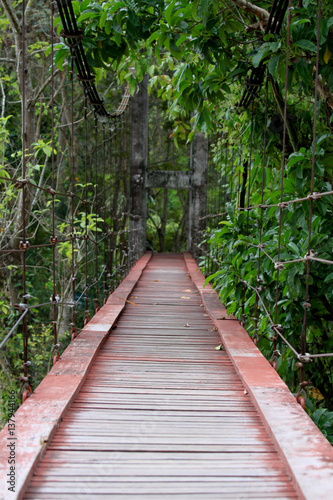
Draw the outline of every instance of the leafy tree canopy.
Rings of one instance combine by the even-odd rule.
[[[161,95],[170,101],[170,114],[176,116],[195,112],[194,123],[203,130],[211,129],[220,116],[221,110],[220,104],[234,92],[233,83],[242,82],[252,66],[257,67],[262,60],[267,61],[269,73],[276,80],[284,83],[286,39],[284,26],[280,35],[263,35],[273,2],[263,1],[252,3],[245,0],[196,0],[192,1],[182,0],[130,0],[95,2],[85,0],[81,2],[73,2],[79,26],[85,33],[84,44],[90,65],[101,79],[104,70],[117,70],[121,81],[128,80],[132,94],[138,81],[147,71],[152,78],[151,84],[159,83],[166,89]],[[317,40],[317,0],[302,0],[294,6],[292,13],[291,31],[289,87],[295,82],[299,92],[313,92],[313,73]],[[333,107],[333,70],[332,66],[333,40],[333,25],[332,8],[328,0],[323,0],[320,32],[320,90]],[[68,52],[66,46],[60,43],[56,61],[60,67]],[[135,67],[135,77],[132,71]]]

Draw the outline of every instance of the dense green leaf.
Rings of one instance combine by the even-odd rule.
[[[294,42],[294,46],[295,45],[306,51],[315,52],[317,51],[317,48],[315,44],[309,40],[305,39]]]

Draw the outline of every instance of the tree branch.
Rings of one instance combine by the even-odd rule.
[[[35,0],[28,0],[28,2],[25,9],[25,14],[26,20],[27,20],[29,16],[32,9],[32,4],[33,4]]]
[[[250,24],[246,29],[247,32],[260,31],[265,32],[264,25],[265,24],[260,21],[259,21],[255,23],[254,22],[251,26]]]
[[[32,56],[39,53],[46,52],[47,48],[45,47],[46,48],[39,49],[34,51],[28,54],[31,56]]]
[[[1,58],[0,56],[0,62],[10,63],[14,63],[17,62],[13,59],[7,58]]]
[[[53,95],[53,100],[55,99],[58,94],[62,89],[65,83],[65,79],[66,75],[64,72],[59,86],[55,91]],[[47,107],[51,106],[52,102],[52,95],[47,104]]]
[[[323,294],[319,296],[319,298],[324,306],[327,310],[329,313],[328,318],[324,318],[327,319],[328,321],[332,321],[333,317],[333,308],[332,306],[324,294]]]
[[[263,23],[267,23],[270,15],[270,13],[266,10],[255,5],[251,3],[246,0],[231,0],[234,5],[237,6],[243,10],[247,12],[251,13],[260,19]]]
[[[9,2],[8,0],[1,0],[4,9],[12,29],[16,34],[21,34],[22,32],[20,22],[12,6]]]
[[[233,9],[222,0],[223,5],[225,5],[227,10],[229,10],[231,13],[235,18],[246,26],[247,26],[246,22],[245,22],[240,13],[237,7],[236,8],[238,16],[233,10]]]
[[[148,216],[148,217],[152,222],[157,231],[159,231],[160,228],[157,226],[153,218],[149,213]]]
[[[53,73],[53,74],[50,75],[41,86],[34,97],[35,101],[37,101],[40,96],[49,83],[52,81],[52,77],[55,77],[61,70],[58,68],[56,68]]]
[[[3,83],[0,79],[0,84],[2,95],[2,103],[1,118],[4,118],[5,114],[5,109],[6,97],[4,89]],[[2,162],[3,164],[3,161]]]
[[[283,121],[284,119],[284,100],[281,94],[280,88],[272,78],[269,79],[273,94],[277,104],[279,110]],[[293,148],[294,152],[298,151],[298,146],[297,135],[294,127],[292,123],[287,116],[286,123],[286,127],[291,144]]]
[[[321,75],[319,75],[318,80],[318,91],[321,97],[332,110],[333,110],[333,93],[329,91],[329,87],[327,83],[323,84]]]

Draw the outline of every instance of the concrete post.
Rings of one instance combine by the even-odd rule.
[[[208,140],[203,133],[196,133],[191,145],[191,156],[190,160],[191,176],[191,187],[189,195],[189,213],[188,236],[188,249],[195,258],[199,254],[197,246],[202,240],[202,232],[205,227],[205,221],[199,219],[206,215],[207,193],[207,177],[208,155]]]
[[[147,204],[145,183],[148,153],[148,86],[149,78],[147,74],[141,83],[140,83],[131,103],[130,132],[130,210],[130,217],[129,230],[130,228],[129,243],[130,261],[139,257],[146,251],[146,232]]]

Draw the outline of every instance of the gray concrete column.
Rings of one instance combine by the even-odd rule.
[[[130,221],[130,229],[129,248],[130,256],[135,259],[142,255],[146,249],[147,236],[146,235],[147,203],[145,183],[148,153],[148,86],[149,78],[147,74],[138,87],[136,93],[132,99],[130,108],[131,112],[130,123]]]
[[[191,156],[190,160],[191,176],[191,186],[189,194],[189,213],[188,236],[188,249],[194,257],[198,257],[198,251],[197,246],[202,240],[202,232],[205,228],[205,221],[200,219],[206,215],[207,193],[207,177],[208,155],[208,140],[203,133],[196,133],[191,145]]]

